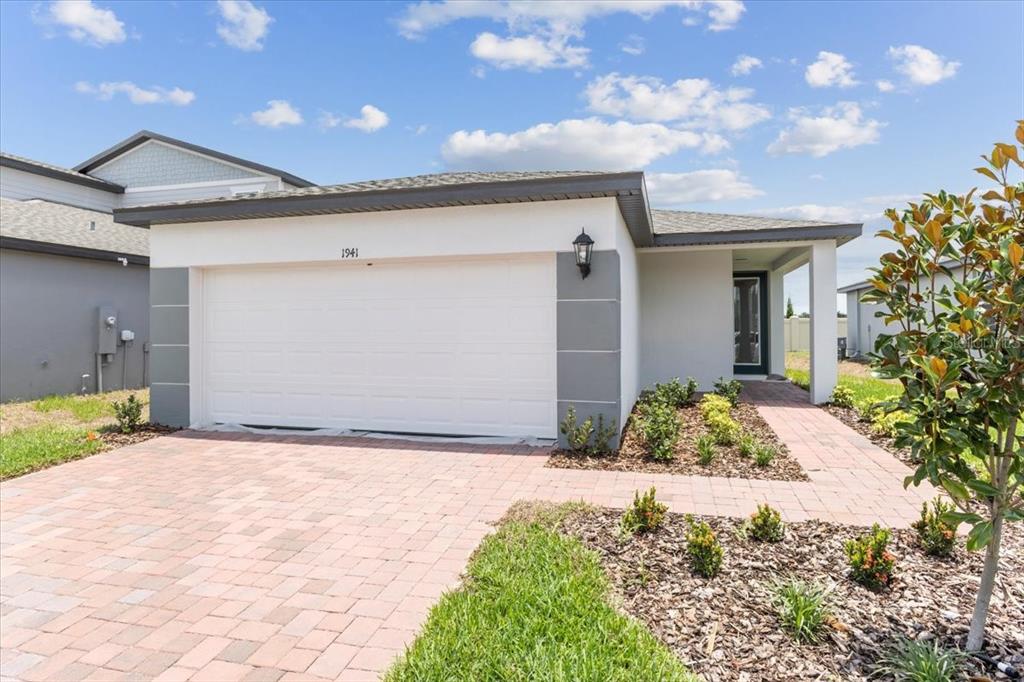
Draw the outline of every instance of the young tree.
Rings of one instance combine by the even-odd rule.
[[[904,390],[895,406],[913,415],[914,419],[897,423],[897,447],[909,446],[921,463],[905,483],[917,485],[926,479],[945,490],[960,508],[945,520],[972,526],[966,544],[970,551],[985,549],[985,559],[966,647],[975,652],[982,648],[986,617],[997,574],[1004,523],[1024,520],[1024,413],[1024,182],[1012,182],[1011,174],[1019,175],[1024,156],[1016,145],[997,143],[978,172],[997,184],[975,203],[973,189],[965,195],[931,194],[901,213],[886,211],[893,227],[878,234],[896,244],[895,251],[882,255],[867,298],[886,307],[885,323],[899,322],[900,332],[879,336],[872,356],[879,375],[900,380]],[[1024,147],[1024,121],[1018,121],[1015,138]],[[947,267],[951,260],[963,265],[958,271]]]
[[[791,298],[787,298],[786,308],[785,315],[786,318],[792,318],[794,314],[794,310]]]

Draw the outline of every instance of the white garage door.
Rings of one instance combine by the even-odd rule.
[[[443,434],[556,436],[556,340],[555,261],[552,255],[496,259],[393,261],[316,266],[262,267],[206,270],[203,281],[203,393],[206,418],[215,422],[302,427],[328,427]]]

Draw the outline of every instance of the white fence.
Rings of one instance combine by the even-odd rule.
[[[791,317],[784,320],[784,335],[786,351],[810,351],[810,318]],[[847,318],[837,318],[837,338],[847,336]]]

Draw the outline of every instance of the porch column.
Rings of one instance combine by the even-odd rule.
[[[769,356],[768,374],[784,375],[785,369],[785,348],[784,329],[785,309],[783,284],[784,274],[780,268],[769,271],[768,285],[769,305],[769,332],[768,336]]]
[[[810,274],[810,397],[812,403],[821,404],[827,401],[836,385],[838,369],[837,352],[837,311],[836,246],[834,241],[816,241],[811,245]]]

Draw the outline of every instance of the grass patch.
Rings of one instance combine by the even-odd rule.
[[[897,397],[902,389],[898,383],[868,376],[855,376],[839,374],[837,385],[847,387],[853,394],[855,405],[861,401],[880,402]],[[786,368],[786,376],[790,381],[804,389],[809,391],[810,378],[808,370],[791,368]]]
[[[8,433],[0,434],[0,480],[20,475],[55,464],[79,458],[98,451],[102,446],[101,440],[89,440],[85,429],[45,425],[15,430]]]
[[[480,546],[467,567],[467,577],[462,587],[446,594],[432,610],[420,636],[386,674],[386,681],[475,679],[498,680],[696,680],[677,659],[638,622],[616,611],[607,601],[609,586],[596,554],[575,539],[560,534],[551,526],[560,514],[547,509],[539,521],[529,519],[520,509]]]
[[[98,396],[54,395],[42,398],[34,402],[33,406],[36,411],[43,413],[62,411],[70,412],[79,422],[86,423],[94,421],[102,417],[115,414],[110,401]]]

